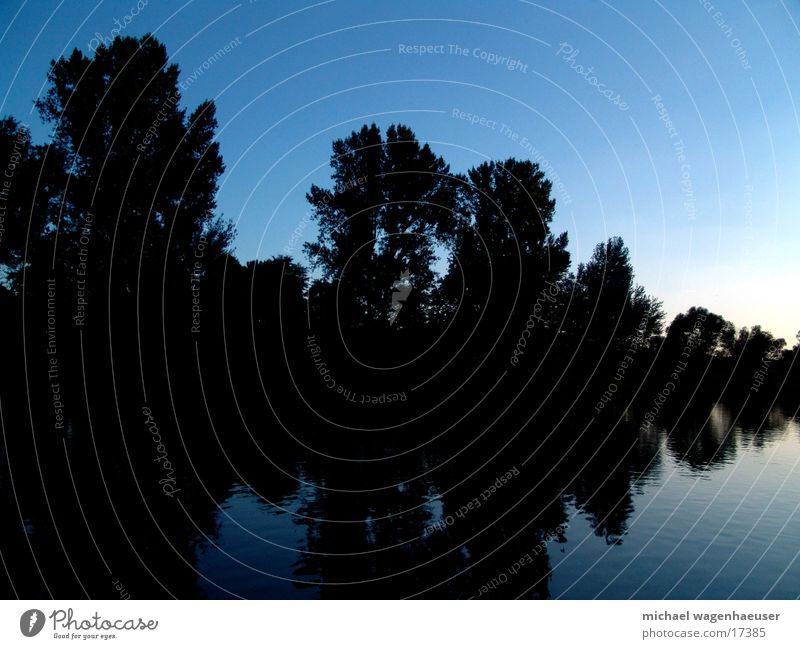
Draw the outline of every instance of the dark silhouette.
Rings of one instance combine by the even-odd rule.
[[[7,523],[0,542],[4,597],[116,597],[231,596],[239,586],[203,575],[200,565],[233,520],[219,504],[244,493],[258,506],[281,511],[283,531],[302,526],[291,570],[297,592],[329,597],[549,597],[560,550],[576,532],[578,514],[608,546],[623,545],[639,485],[658,474],[662,446],[674,461],[699,472],[724,463],[747,436],[735,422],[750,422],[754,445],[770,441],[764,424],[797,405],[797,351],[757,326],[739,331],[721,316],[694,306],[666,326],[662,303],[637,284],[628,250],[619,236],[602,243],[572,273],[566,234],[552,231],[557,206],[544,171],[529,160],[489,161],[457,174],[405,125],[367,125],[332,144],[330,188],[313,185],[307,195],[320,236],[306,245],[309,267],[287,256],[243,263],[233,255],[234,227],[216,214],[215,194],[224,165],[215,138],[214,102],[185,109],[164,45],[149,36],[118,38],[89,57],[77,50],[53,64],[38,113],[53,128],[50,141],[37,145],[13,117],[0,120],[0,159],[15,161],[14,179],[3,193],[0,302],[4,368],[0,376],[0,514]],[[267,576],[249,591],[254,596],[275,596]]]

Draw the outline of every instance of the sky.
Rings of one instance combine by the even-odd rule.
[[[488,159],[527,158],[539,163],[552,182],[557,205],[553,231],[567,231],[574,265],[589,258],[596,243],[621,235],[631,251],[637,282],[663,301],[668,320],[693,305],[702,305],[743,327],[758,324],[793,344],[800,325],[799,279],[800,201],[800,2],[796,0],[730,1],[714,0],[582,2],[480,1],[251,0],[137,0],[0,0],[3,64],[0,68],[0,115],[12,115],[30,126],[34,141],[45,142],[48,132],[31,107],[43,90],[50,61],[79,48],[88,54],[101,38],[154,33],[181,69],[182,104],[190,109],[205,99],[216,101],[219,124],[217,136],[226,165],[218,200],[220,212],[237,224],[236,254],[242,261],[290,252],[303,262],[301,243],[316,236],[304,196],[312,183],[330,187],[330,144],[366,123],[406,123],[459,173]],[[227,45],[227,53],[213,60],[215,52]]]

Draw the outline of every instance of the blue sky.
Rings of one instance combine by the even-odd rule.
[[[342,0],[297,2],[262,0],[252,2],[141,0],[137,16],[136,1],[2,0],[0,14],[4,65],[0,67],[0,110],[30,124],[36,141],[44,141],[47,131],[30,108],[42,89],[50,60],[77,48],[87,51],[93,38],[108,36],[121,23],[123,35],[157,34],[181,68],[184,82],[200,69],[183,94],[183,103],[191,107],[208,97],[216,100],[220,125],[218,136],[227,167],[219,197],[220,210],[238,224],[237,254],[242,260],[271,256],[296,243],[295,228],[311,239],[315,229],[303,219],[308,207],[303,196],[312,182],[329,185],[330,143],[366,122],[408,124],[459,172],[490,158],[531,157],[558,179],[555,231],[568,231],[574,262],[586,260],[597,242],[621,234],[632,252],[638,281],[664,301],[668,317],[699,303],[741,325],[759,324],[792,342],[800,325],[799,258],[800,156],[800,3],[792,1],[735,2],[685,1],[572,2],[378,2]],[[231,42],[230,53],[202,69],[215,51]],[[423,55],[408,52],[413,45],[436,46]]]

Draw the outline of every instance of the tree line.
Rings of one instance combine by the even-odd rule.
[[[10,116],[0,121],[0,160],[8,161],[2,192],[0,255],[7,339],[20,343],[8,355],[9,368],[47,356],[46,329],[49,308],[56,315],[59,354],[72,373],[95,363],[107,377],[116,356],[142,375],[131,385],[153,383],[168,392],[169,362],[190,363],[199,348],[215,379],[228,375],[229,388],[252,392],[254,385],[281,387],[287,379],[314,390],[320,387],[303,341],[313,335],[325,362],[361,390],[380,381],[391,394],[430,378],[433,404],[456,385],[468,401],[471,387],[459,385],[460,376],[472,376],[477,395],[500,373],[538,397],[556,391],[567,401],[577,389],[591,404],[628,403],[620,395],[647,381],[658,387],[682,359],[681,378],[695,372],[757,395],[781,387],[798,352],[758,326],[738,330],[721,316],[696,305],[666,325],[662,303],[637,284],[628,249],[619,236],[597,244],[590,259],[572,268],[566,233],[553,230],[556,207],[551,184],[537,163],[520,159],[490,160],[457,174],[404,124],[367,125],[332,143],[330,188],[312,185],[306,194],[318,237],[304,245],[308,265],[287,255],[242,263],[234,256],[235,227],[217,214],[216,193],[224,165],[217,140],[214,101],[205,101],[191,111],[181,101],[178,66],[170,62],[165,46],[147,35],[114,39],[88,56],[78,50],[52,63],[45,94],[34,103],[39,115],[52,129],[47,143],[34,144],[26,127]]]
[[[318,236],[305,245],[307,264],[286,254],[242,263],[234,254],[235,228],[219,214],[216,195],[223,167],[213,100],[188,109],[181,98],[178,69],[161,43],[147,35],[114,39],[87,55],[77,50],[53,63],[36,110],[51,130],[46,142],[34,143],[26,126],[10,116],[0,120],[0,333],[4,349],[0,388],[0,492],[3,517],[33,521],[4,535],[5,555],[38,559],[7,566],[25,584],[37,570],[44,585],[35,596],[105,593],[119,575],[104,575],[93,548],[114,548],[114,564],[132,592],[192,595],[198,530],[215,530],[214,504],[227,496],[231,480],[258,485],[261,492],[290,493],[297,485],[278,469],[300,459],[311,478],[334,474],[358,492],[366,481],[383,479],[383,466],[369,462],[327,467],[337,457],[397,456],[397,474],[416,475],[427,454],[470,464],[496,456],[510,441],[502,470],[546,444],[551,467],[568,446],[581,467],[596,466],[572,485],[583,507],[602,522],[628,488],[627,479],[599,498],[595,486],[608,484],[607,468],[627,452],[632,428],[676,424],[670,443],[705,462],[710,445],[686,418],[705,417],[716,400],[756,407],[746,416],[798,394],[797,351],[757,326],[739,329],[719,315],[696,305],[666,324],[662,303],[637,284],[628,249],[618,236],[597,244],[590,258],[574,266],[566,234],[553,229],[556,206],[551,182],[535,161],[491,159],[458,174],[406,125],[364,125],[331,145],[331,187],[310,186],[307,196]],[[325,495],[333,519],[351,515],[335,496]],[[624,517],[597,527],[610,538],[624,530]],[[552,530],[566,519],[557,511],[541,523]],[[456,466],[442,462],[439,471],[458,479]],[[434,437],[422,453],[400,453]],[[397,491],[396,499],[413,500],[423,495]]]

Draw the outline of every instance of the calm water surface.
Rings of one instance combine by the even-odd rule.
[[[381,596],[387,597],[714,598],[797,598],[800,593],[800,430],[797,421],[775,410],[761,425],[745,426],[734,423],[730,410],[718,405],[705,424],[684,430],[652,430],[634,435],[632,452],[616,465],[606,457],[581,475],[580,467],[555,472],[570,479],[535,488],[530,473],[548,473],[531,463],[508,482],[482,502],[479,495],[494,479],[473,478],[471,487],[451,490],[452,476],[438,484],[433,474],[394,486],[388,473],[382,481],[392,488],[357,494],[331,491],[332,476],[301,463],[294,467],[299,483],[276,499],[235,481],[217,508],[215,533],[200,545],[196,555],[200,589],[207,597],[296,598]],[[481,504],[459,516],[458,512],[475,497]]]

